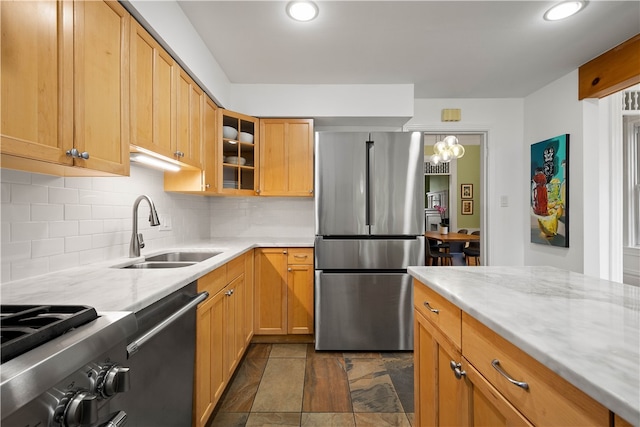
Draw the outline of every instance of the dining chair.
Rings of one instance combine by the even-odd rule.
[[[426,265],[432,265],[430,266],[439,265],[452,265],[452,255],[448,253],[444,252],[440,252],[437,246],[437,240],[428,239],[427,249],[427,253],[428,257],[426,261]]]
[[[480,241],[471,241],[467,247],[463,249],[463,253],[465,254],[466,264],[470,266],[470,258],[474,258],[474,265],[480,265]],[[480,231],[475,231],[470,234],[475,235],[480,235]]]

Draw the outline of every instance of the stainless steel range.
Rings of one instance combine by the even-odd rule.
[[[2,365],[0,374],[1,422],[3,427],[24,426],[122,426],[126,420],[126,413],[112,404],[112,397],[129,389],[129,369],[126,365],[126,354],[127,337],[135,333],[138,324],[133,313],[123,312],[97,313],[94,308],[83,306],[55,306],[1,305],[0,310],[0,321]]]

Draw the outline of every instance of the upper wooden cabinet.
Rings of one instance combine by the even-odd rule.
[[[40,1],[36,2],[0,2],[2,26],[2,115],[1,123],[3,167],[57,175],[129,175],[129,110],[129,74],[128,69],[130,16],[118,2],[95,1],[91,2]]]
[[[218,163],[221,167],[218,173],[219,194],[254,195],[260,192],[257,187],[258,179],[259,128],[258,119],[253,117],[223,109],[219,109],[218,118],[218,147],[215,153]]]
[[[294,196],[313,197],[313,119],[260,119],[260,139],[261,143],[260,156],[260,195],[269,196]]]
[[[131,27],[130,79],[131,89],[130,105],[131,125],[131,145],[137,147],[149,150],[168,158],[173,158],[176,151],[176,89],[177,75],[179,66],[173,59],[145,29],[134,20]]]
[[[202,167],[203,126],[205,94],[200,88],[184,70],[180,68],[178,73],[177,92],[177,133],[175,157],[181,162],[198,168]]]

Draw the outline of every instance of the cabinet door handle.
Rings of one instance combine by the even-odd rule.
[[[428,301],[424,301],[424,305],[427,309],[436,314],[439,314],[439,310],[431,307]]]
[[[457,379],[461,379],[462,377],[466,375],[466,371],[462,370],[461,367],[462,367],[461,363],[457,363],[451,359],[450,363],[450,367],[454,373],[454,374]]]
[[[87,160],[90,157],[88,152],[83,152],[81,153],[75,148],[66,151],[66,155],[75,159],[79,159],[79,158]]]
[[[283,254],[287,254],[288,253],[285,249],[283,252]]]
[[[515,380],[508,375],[500,366],[500,363],[498,359],[493,359],[491,363],[491,364],[495,370],[496,370],[505,378],[511,383],[517,386],[526,390],[530,389],[529,388],[528,383],[520,381]]]
[[[292,268],[288,268],[288,271],[291,272],[292,270]]]

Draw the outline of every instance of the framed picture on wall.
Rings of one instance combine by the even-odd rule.
[[[463,200],[462,203],[461,215],[473,215],[473,200]]]
[[[461,199],[473,199],[473,184],[461,184]]]
[[[531,242],[539,244],[561,247],[569,247],[569,134],[564,134],[531,145],[530,196],[530,218]]]

